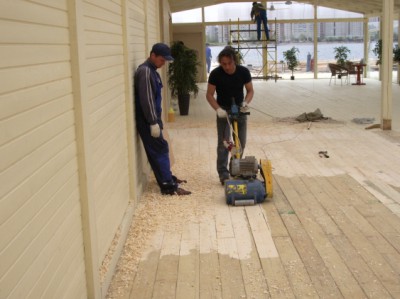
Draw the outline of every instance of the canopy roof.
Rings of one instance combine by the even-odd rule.
[[[382,0],[314,0],[295,0],[299,3],[316,4],[319,6],[330,8],[343,10],[368,15],[374,16],[380,14],[382,10]],[[172,12],[176,12],[218,4],[224,3],[235,2],[252,2],[254,1],[238,0],[225,1],[223,0],[169,0],[170,6]],[[400,0],[394,0],[395,6],[395,13],[400,13]],[[276,3],[279,2],[286,2],[284,1],[267,1]],[[261,2],[265,1],[258,1]]]

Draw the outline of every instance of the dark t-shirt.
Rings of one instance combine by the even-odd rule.
[[[209,84],[216,86],[217,100],[218,104],[225,110],[230,108],[232,104],[232,97],[234,97],[237,105],[241,106],[244,98],[244,85],[252,81],[251,75],[249,71],[246,67],[237,64],[236,69],[234,74],[230,75],[225,72],[221,66],[214,69],[210,74],[208,81]]]

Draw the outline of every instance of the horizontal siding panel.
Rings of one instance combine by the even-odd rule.
[[[104,168],[104,164],[106,164],[108,160],[104,159],[108,159],[112,156],[112,152],[117,150],[113,148],[118,145],[116,143],[119,139],[121,134],[125,133],[124,128],[121,127],[120,122],[123,121],[123,116],[118,116],[114,122],[110,124],[110,128],[100,134],[92,144],[95,145],[99,145],[93,154],[94,165],[94,169],[96,172],[96,176],[98,179],[98,176]],[[116,132],[117,129],[122,130],[122,132]],[[93,183],[96,184],[96,179]]]
[[[108,56],[123,55],[123,47],[120,45],[105,45],[101,46],[95,45],[87,45],[86,48],[86,58],[92,58]]]
[[[127,181],[123,180],[117,181],[115,183],[115,188],[105,202],[107,204],[101,208],[100,213],[98,217],[98,227],[102,234],[99,234],[98,242],[100,251],[99,254],[100,263],[104,258],[107,253],[115,235],[116,230],[119,226],[126,210],[129,200],[129,194],[128,190]]]
[[[69,32],[68,28],[58,27],[47,25],[42,25],[9,21],[0,19],[0,34],[2,43],[13,44],[69,44]]]
[[[123,41],[123,39],[121,35],[119,35],[112,33],[97,32],[91,31],[86,31],[85,34],[85,39],[87,42],[87,44],[94,45],[113,45],[117,44],[122,45]]]
[[[130,21],[130,25],[131,27],[135,27],[140,24],[141,25],[139,26],[144,28],[145,24],[146,16],[143,11],[139,10],[131,9],[128,12],[128,17]]]
[[[64,134],[61,134],[50,140],[45,144],[20,161],[1,173],[0,174],[0,182],[2,182],[0,189],[0,197],[2,197],[16,187],[22,182],[31,176],[47,162],[53,158],[58,154],[66,147],[72,143],[75,147],[75,132],[74,127],[70,129],[66,130]]]
[[[59,80],[36,86],[29,88],[25,88],[12,93],[6,94],[0,96],[0,106],[2,107],[0,110],[0,120],[9,117],[13,116],[31,109],[71,93],[72,85],[71,78],[67,78],[65,79]]]
[[[129,7],[131,7],[144,11],[144,7],[145,1],[129,0],[128,0],[129,4]]]
[[[85,15],[89,17],[106,21],[112,23],[120,25],[122,25],[121,9],[117,12],[113,12],[104,8],[105,7],[100,7],[84,1],[83,5],[83,9],[85,13]],[[98,1],[95,2],[98,3]]]
[[[106,165],[110,163],[109,161],[113,159],[115,155],[119,152],[119,147],[121,146],[123,151],[126,151],[126,142],[125,138],[126,134],[122,134],[126,131],[123,130],[122,116],[117,119],[115,123],[110,126],[112,128],[103,134],[103,137],[109,137],[107,138],[98,139],[104,141],[101,147],[97,148],[96,152],[94,156],[96,155],[93,160],[95,161],[94,169],[96,172],[96,179],[94,182],[95,186],[97,184],[97,180],[101,177],[101,172],[105,171]],[[114,131],[119,129],[123,131],[121,132]]]
[[[102,166],[100,171],[96,174],[96,181],[94,184],[97,195],[97,201],[96,201],[99,206],[103,206],[107,203],[104,199],[111,197],[114,192],[111,190],[115,188],[114,180],[125,180],[126,176],[123,175],[127,174],[127,169],[126,165],[127,161],[127,151],[125,145],[122,134],[116,141],[117,144],[109,147],[110,149],[102,159],[97,163]],[[99,215],[101,214],[101,210],[98,210]]]
[[[77,166],[75,160],[71,160],[62,168],[42,187],[29,198],[16,212],[11,215],[7,215],[7,220],[1,225],[0,230],[2,237],[0,241],[0,249],[5,249],[12,243],[14,239],[18,238],[18,232],[23,231],[36,215],[48,201],[51,198],[57,193],[64,184],[66,179],[77,173]]]
[[[26,298],[41,298],[57,270],[60,268],[61,261],[65,258],[71,245],[77,240],[81,239],[81,245],[82,243],[82,235],[81,210],[79,205],[75,205],[74,208],[65,220],[51,241],[46,246],[31,268],[34,274],[34,269],[40,270],[41,275],[36,274],[34,278],[35,284],[30,290]],[[73,250],[83,258],[83,253],[78,247]],[[83,281],[86,281],[83,276]]]
[[[74,126],[74,111],[68,111],[31,131],[29,134],[25,134],[9,143],[7,143],[0,148],[0,157],[0,172],[4,171],[8,167],[20,160],[43,144],[48,140],[53,138],[68,128]]]
[[[77,280],[77,277],[83,277],[85,269],[84,267],[83,256],[79,255],[74,255],[72,249],[69,253],[69,257],[62,264],[64,272],[57,276],[58,280],[53,279],[51,287],[52,293],[45,292],[44,298],[60,298],[75,299],[75,297],[65,297],[66,290],[71,289],[69,288],[81,289],[86,280],[85,279]],[[70,246],[74,249],[79,249],[79,239],[75,239],[77,240]],[[89,296],[84,298],[90,298]]]
[[[49,240],[44,243],[40,252],[29,267],[27,267],[19,282],[10,295],[10,298],[41,298],[46,286],[42,285],[40,292],[34,295],[31,294],[35,289],[39,290],[34,287],[38,284],[43,276],[47,277],[47,282],[50,281],[52,276],[57,268],[56,269],[55,261],[58,265],[65,255],[66,255],[67,249],[73,241],[75,236],[80,234],[81,229],[80,212],[80,208],[76,192],[67,200],[71,200],[76,203],[73,208],[66,217],[62,218],[62,223],[58,226],[53,234],[49,236]],[[53,265],[53,269],[49,268]]]
[[[84,27],[86,31],[90,31],[108,33],[119,35],[121,36],[122,32],[122,26],[119,24],[114,24],[107,21],[95,19],[88,17],[87,16],[84,20]]]
[[[117,77],[111,78],[105,82],[101,82],[90,87],[88,87],[87,94],[89,101],[92,102],[104,94],[111,89],[115,88],[115,87],[125,83],[125,80],[123,76],[119,76]]]
[[[84,1],[88,3],[97,6],[106,10],[112,12],[116,14],[121,15],[121,5],[118,3],[113,2],[108,0],[86,0]]]
[[[111,101],[116,98],[123,96],[124,86],[123,84],[118,84],[120,85],[110,87],[110,89],[103,94],[92,100],[89,104],[89,114],[94,116],[96,112],[100,110]]]
[[[32,23],[43,24],[61,27],[68,27],[68,16],[66,12],[61,10],[36,4],[32,2],[27,1],[13,0],[2,0],[0,3],[0,18],[5,19]]]
[[[67,147],[54,158],[45,164],[26,180],[22,182],[11,192],[4,197],[0,197],[0,215],[1,225],[13,214],[20,208],[37,192],[50,181],[52,177],[58,173],[64,166],[71,162],[71,160],[76,161],[76,157],[77,153],[75,144],[72,144]]]
[[[32,264],[34,260],[40,253],[43,247],[56,232],[58,228],[68,216],[70,212],[75,206],[79,204],[79,194],[77,176],[74,176],[66,180],[65,184],[53,198],[49,199],[46,204],[33,220],[29,227],[20,232],[17,239],[4,251],[4,256],[7,261],[12,260],[13,262],[12,266],[8,271],[1,284],[5,286],[3,290],[6,296],[15,288],[26,271]],[[11,252],[17,248],[23,248],[24,252],[18,254]]]
[[[102,109],[97,112],[93,119],[90,120],[91,124],[91,130],[90,135],[92,142],[94,141],[109,128],[111,124],[121,117],[126,117],[125,112],[125,108],[123,105],[123,100],[122,96],[114,99],[111,103],[107,109]]]
[[[115,65],[105,69],[101,69],[87,74],[87,82],[89,86],[91,86],[101,82],[103,82],[115,77],[124,75],[124,67],[121,63],[120,65]]]
[[[55,62],[70,61],[70,49],[68,45],[0,45],[0,57],[7,57],[7,59],[0,59],[0,68],[25,66],[39,64],[45,64]]]
[[[69,282],[68,288],[65,289],[61,292],[62,298],[80,299],[80,298],[84,299],[88,298],[86,294],[86,285],[82,283],[85,279],[84,273],[85,269],[84,265],[85,264],[81,263],[79,268],[75,270],[71,279]],[[79,274],[78,276],[76,273],[77,271]],[[56,297],[59,294],[55,294]]]
[[[111,197],[114,197],[115,204],[115,208],[120,206],[116,203],[119,201],[117,198],[121,199],[120,196],[121,193],[117,187],[120,181],[126,181],[126,177],[127,173],[125,165],[127,161],[125,156],[124,156],[119,149],[114,156],[110,155],[110,158],[107,160],[103,171],[97,175],[98,180],[95,185],[97,189],[96,194],[96,202],[97,220],[100,224],[102,221],[99,217],[107,204]],[[122,199],[127,200],[130,195],[124,193]],[[112,211],[107,211],[110,213]]]
[[[110,92],[92,101],[90,107],[98,107],[98,110],[90,109],[94,111],[90,115],[90,124],[92,128],[91,135],[95,138],[103,131],[107,128],[108,123],[114,119],[110,117],[109,118],[110,114],[114,113],[122,114],[121,108],[124,104],[123,94],[123,90],[118,90],[117,88],[113,88]],[[104,127],[101,128],[97,127],[103,123]],[[120,111],[116,112],[117,108],[118,110]]]
[[[71,77],[71,71],[69,62],[59,62],[61,63],[56,63],[32,66],[13,68],[0,69],[0,76],[2,79],[2,83],[0,86],[0,94],[4,94],[23,89],[59,80],[63,80]]]
[[[28,0],[31,2],[43,5],[44,6],[50,7],[65,11],[67,10],[67,0]]]
[[[0,145],[4,144],[11,141],[16,138],[31,131],[39,126],[68,111],[73,109],[73,100],[72,95],[68,95],[63,97],[44,104],[22,113],[14,116],[10,118],[0,121]]]
[[[123,56],[121,55],[117,55],[113,56],[109,56],[98,58],[87,59],[86,62],[86,68],[88,73],[90,73],[94,71],[111,67],[117,65],[123,64]]]
[[[115,184],[111,184],[115,179],[122,180],[126,180],[125,173],[127,176],[127,169],[126,165],[127,161],[127,152],[121,139],[123,137],[120,137],[119,144],[118,146],[111,147],[115,151],[108,151],[106,156],[102,157],[102,160],[97,163],[102,166],[100,172],[96,176],[96,182],[93,184],[96,188],[96,206],[103,207],[106,203],[108,198],[117,192],[111,190],[115,188]],[[99,216],[101,209],[97,209]]]
[[[144,46],[143,39],[145,39],[145,33],[146,35],[145,29],[140,26],[132,26],[129,31],[129,39],[130,43],[137,44],[143,44]],[[134,55],[137,53],[132,53],[130,54]]]

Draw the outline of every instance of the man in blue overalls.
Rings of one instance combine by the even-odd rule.
[[[266,9],[261,3],[253,2],[252,7],[251,14],[251,20],[255,19],[255,20],[257,24],[257,39],[260,40],[261,38],[261,22],[263,23],[265,32],[266,40],[270,41],[268,25],[267,24],[267,16]]]
[[[163,129],[163,123],[161,118],[162,112],[162,101],[161,90],[163,86],[160,76],[157,69],[162,67],[166,61],[173,61],[169,47],[161,42],[153,45],[149,58],[142,64],[138,68],[134,76],[135,105],[136,111],[136,123],[138,132],[141,138],[150,164],[162,194],[177,195],[188,195],[192,193],[181,188],[178,185],[187,181],[180,180],[172,174],[170,167],[169,148],[167,141],[163,137],[162,131]]]

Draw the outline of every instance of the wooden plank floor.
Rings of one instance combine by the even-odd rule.
[[[137,253],[140,257],[125,277],[118,282],[118,272],[107,297],[112,298],[305,298],[400,298],[400,86],[393,85],[393,119],[393,131],[365,130],[366,125],[352,123],[353,118],[375,118],[376,123],[380,123],[380,82],[366,79],[367,86],[328,86],[328,80],[298,80],[273,82],[254,82],[255,96],[248,124],[248,139],[245,154],[272,160],[274,180],[274,195],[272,199],[256,206],[232,207],[225,204],[224,189],[219,183],[215,168],[216,154],[215,114],[205,100],[206,85],[202,85],[198,97],[191,100],[190,116],[176,116],[176,122],[167,124],[175,162],[173,168],[178,177],[187,179],[186,188],[194,192],[190,197],[160,197],[153,179],[142,200],[142,217],[136,217],[131,228],[137,231],[140,227],[147,232],[132,234],[131,244],[141,244]],[[298,123],[292,118],[304,112],[313,112],[318,107],[329,120],[310,123]],[[328,151],[329,158],[319,157],[318,151]],[[124,252],[129,256],[136,250],[134,246]],[[118,271],[123,272],[124,256]]]

